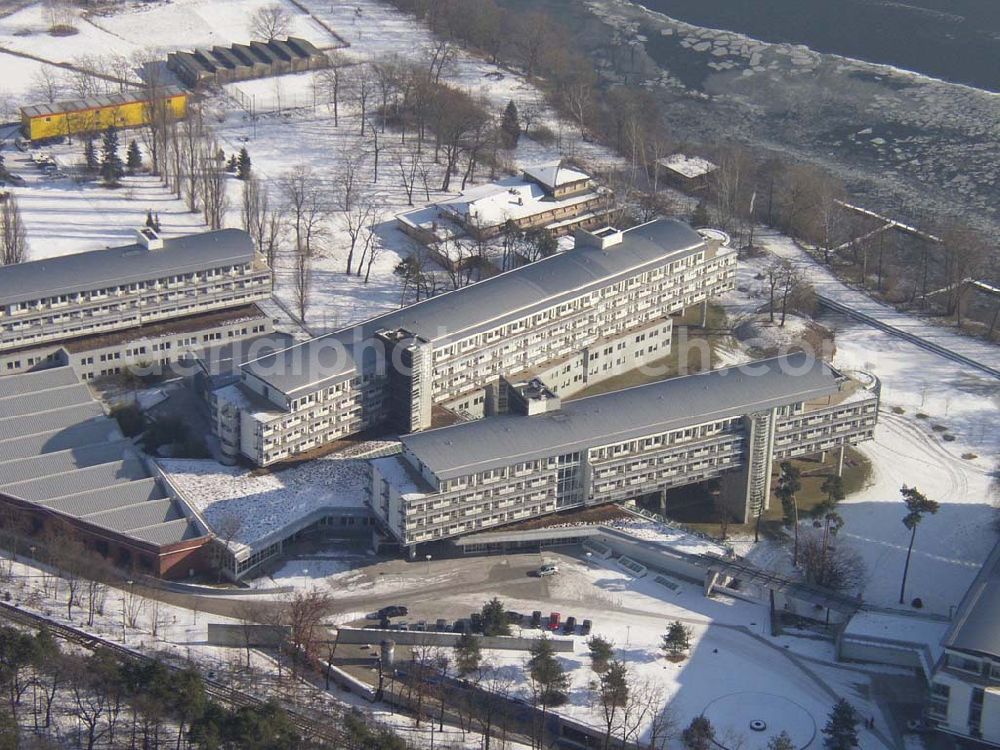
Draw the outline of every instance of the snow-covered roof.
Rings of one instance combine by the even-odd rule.
[[[318,520],[325,514],[338,510],[364,510],[370,468],[365,460],[327,456],[279,470],[262,473],[237,467],[226,467],[212,460],[160,459],[159,465],[182,498],[194,507],[220,538],[227,538],[239,556],[283,538]]]
[[[590,176],[584,172],[567,167],[562,166],[558,160],[552,162],[529,166],[523,169],[523,173],[528,177],[538,182],[551,190],[566,185],[588,180]]]
[[[709,174],[717,169],[717,165],[701,157],[690,157],[686,155],[678,153],[658,160],[660,165],[689,179],[695,178]]]
[[[451,214],[469,223],[484,229],[502,225],[509,220],[520,220],[562,207],[568,207],[594,199],[598,194],[590,191],[560,200],[552,198],[542,187],[534,182],[517,178],[507,178],[496,183],[480,186],[467,191],[454,199],[437,204],[444,214]]]

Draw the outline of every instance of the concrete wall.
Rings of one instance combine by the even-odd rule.
[[[249,646],[254,647],[264,646],[269,647],[278,646],[288,641],[291,635],[291,628],[286,626],[277,626],[252,624],[248,625],[234,624],[207,623],[207,641],[209,645],[232,647],[246,647],[249,639]]]
[[[645,566],[671,574],[694,583],[704,584],[706,569],[705,563],[693,557],[689,558],[674,552],[666,547],[641,540],[602,526],[595,539],[611,548],[617,556],[625,556]]]
[[[339,628],[338,633],[338,642],[346,644],[378,644],[385,640],[392,640],[398,645],[419,645],[453,647],[460,637],[457,633],[405,631],[374,629]],[[481,648],[528,651],[538,638],[504,636],[476,636],[479,640]],[[555,652],[572,653],[574,648],[574,641],[569,639],[548,638]]]
[[[864,662],[919,669],[926,671],[928,667],[926,658],[921,651],[927,647],[922,644],[907,643],[890,639],[847,637],[838,638],[837,647],[837,660]]]

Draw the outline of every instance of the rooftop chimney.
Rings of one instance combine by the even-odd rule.
[[[136,230],[138,244],[148,250],[158,250],[163,248],[164,244],[163,240],[154,229],[148,226],[144,226]]]

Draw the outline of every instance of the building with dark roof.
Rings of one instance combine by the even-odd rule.
[[[248,44],[234,44],[229,47],[214,46],[210,49],[198,49],[190,52],[180,51],[168,54],[167,66],[181,81],[192,87],[218,85],[252,79],[325,68],[330,64],[328,56],[309,41],[298,37],[289,37],[284,40],[273,39],[267,42],[253,41]]]
[[[71,364],[82,379],[114,374],[135,363],[164,364],[176,361],[181,351],[272,330],[271,320],[252,303],[271,297],[271,272],[256,253],[250,235],[235,228],[163,240],[146,226],[135,244],[0,267],[0,374],[13,374],[52,364]]]
[[[129,439],[123,437],[115,420],[107,417],[69,366],[0,378],[0,504],[26,521],[21,527],[41,536],[56,524],[67,524],[87,546],[122,567],[157,576],[182,577],[211,563],[204,548],[211,538],[210,530],[173,497]]]
[[[403,436],[401,454],[373,461],[371,504],[376,516],[400,543],[408,546],[448,538],[572,508],[623,501],[710,479],[721,479],[722,499],[739,522],[747,522],[768,505],[772,461],[838,449],[872,437],[878,413],[878,388],[867,388],[807,354],[798,354],[672,379],[563,403],[551,392],[534,384],[522,390],[512,413]]]
[[[239,386],[215,393],[213,408],[224,450],[240,453],[259,465],[267,465],[367,429],[387,426],[405,432],[431,427],[433,411],[440,407],[472,418],[489,412],[501,374],[516,381],[540,377],[564,396],[669,354],[672,316],[732,287],[735,278],[736,252],[706,239],[679,221],[659,220],[624,231],[608,230],[578,235],[576,248],[260,358],[243,365]]]
[[[998,543],[963,598],[942,643],[944,651],[935,668],[931,684],[927,715],[940,731],[1000,747],[1000,543]]]

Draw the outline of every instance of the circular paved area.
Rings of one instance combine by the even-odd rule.
[[[793,701],[777,695],[755,692],[742,692],[725,695],[710,702],[703,712],[715,730],[716,744],[727,749],[727,741],[742,750],[766,750],[769,740],[784,730],[791,738],[795,747],[801,749],[808,748],[816,736],[816,723],[809,711]]]

